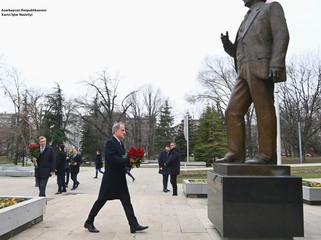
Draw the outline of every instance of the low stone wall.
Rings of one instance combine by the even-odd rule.
[[[183,193],[184,193],[186,197],[198,197],[202,198],[207,197],[207,182],[198,182],[194,180],[183,179],[183,185],[182,183],[183,189]]]
[[[312,187],[302,186],[303,200],[303,202],[312,205],[321,205],[321,187]]]
[[[4,176],[21,177],[27,177],[34,176],[34,167],[27,167],[12,165],[4,165],[0,166],[0,176]]]
[[[5,240],[17,234],[39,222],[43,220],[43,214],[45,213],[46,203],[46,197],[33,197],[33,198],[22,196],[0,196],[2,198],[25,198],[29,199],[11,206],[0,209],[0,240]]]

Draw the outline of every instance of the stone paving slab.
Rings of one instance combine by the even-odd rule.
[[[147,168],[133,169],[132,173],[136,179],[134,183],[128,176],[128,184],[134,210],[140,224],[150,226],[146,231],[133,234],[129,233],[129,226],[120,202],[116,200],[107,202],[96,218],[95,225],[101,233],[91,233],[83,228],[83,224],[97,196],[102,175],[97,179],[93,179],[95,169],[91,167],[82,167],[79,175],[80,187],[72,192],[69,187],[66,194],[54,195],[57,190],[56,177],[50,178],[47,188],[47,195],[48,201],[44,220],[10,239],[15,240],[88,240],[98,240],[102,239],[119,240],[128,240],[132,239],[139,240],[207,240],[212,239],[223,240],[207,217],[207,198],[186,198],[183,194],[182,185],[178,186],[178,196],[172,196],[171,193],[162,193],[162,176],[158,174],[156,168]],[[0,195],[13,195],[38,196],[38,189],[34,187],[34,177],[0,177]],[[297,240],[312,240],[321,239],[321,206],[312,206],[304,204],[305,238],[293,238]]]

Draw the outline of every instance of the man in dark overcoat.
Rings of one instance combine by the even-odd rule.
[[[148,228],[148,226],[140,226],[135,216],[131,201],[126,179],[126,172],[125,167],[131,163],[135,163],[135,159],[128,159],[122,141],[124,138],[126,133],[125,128],[125,124],[120,122],[113,125],[112,129],[113,135],[106,143],[105,148],[105,170],[101,184],[98,197],[93,206],[84,225],[90,232],[99,232],[99,230],[95,228],[94,224],[94,220],[96,216],[105,203],[109,200],[119,199],[121,202],[125,212],[130,228],[130,232],[133,233],[144,230]]]
[[[56,166],[55,155],[53,150],[51,146],[47,145],[46,138],[47,137],[41,136],[39,138],[39,148],[40,154],[38,158],[33,160],[35,161],[36,159],[37,163],[37,167],[35,169],[35,176],[37,179],[39,190],[39,196],[45,197],[46,188],[49,177],[54,175]]]
[[[73,148],[72,150],[72,154],[70,157],[70,170],[71,178],[73,182],[73,186],[71,190],[73,190],[77,189],[80,183],[77,178],[80,170],[80,166],[82,163],[82,158],[81,154],[78,153],[78,149],[77,148]]]
[[[163,180],[163,192],[167,193],[167,192],[171,191],[167,189],[168,183],[169,172],[167,170],[166,166],[164,165],[165,163],[168,159],[169,151],[170,151],[170,147],[169,146],[165,146],[165,149],[160,152],[158,159],[159,169],[159,173],[162,174]]]
[[[179,150],[176,146],[176,143],[172,142],[170,145],[170,149],[168,157],[168,160],[165,162],[164,167],[165,165],[170,175],[170,182],[172,186],[173,190],[173,196],[177,196],[177,177],[180,173],[180,157]]]
[[[56,194],[61,194],[62,192],[66,192],[65,178],[65,174],[66,156],[66,150],[65,145],[61,144],[59,147],[59,151],[56,158],[56,170],[57,180],[58,190]]]

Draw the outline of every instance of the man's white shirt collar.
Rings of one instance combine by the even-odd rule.
[[[113,135],[117,140],[121,145],[121,141],[114,135]]]

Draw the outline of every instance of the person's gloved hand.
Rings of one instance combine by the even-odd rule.
[[[229,38],[228,31],[226,31],[226,35],[225,36],[222,32],[221,35],[221,40],[223,45],[225,45],[229,43],[230,42]]]

